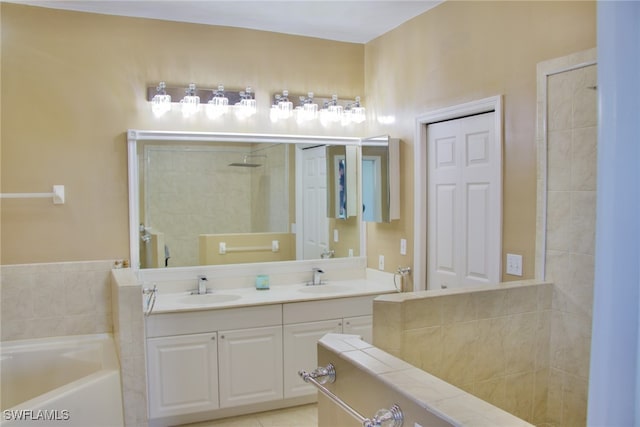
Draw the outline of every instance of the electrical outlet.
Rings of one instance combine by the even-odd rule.
[[[402,255],[406,255],[407,251],[407,243],[406,239],[401,239],[400,242],[400,254]]]
[[[354,252],[352,248],[349,248],[348,251],[348,255],[349,257],[353,257],[354,256]]]
[[[512,254],[506,254],[507,262],[506,273],[512,275],[519,276],[523,276],[522,270],[522,266],[523,260],[522,255]]]
[[[380,270],[384,270],[384,255],[379,255],[379,259],[378,268]]]

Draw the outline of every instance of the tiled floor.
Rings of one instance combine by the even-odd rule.
[[[317,427],[317,404],[310,404],[301,406],[235,417],[217,420],[184,425],[183,427],[281,427]]]

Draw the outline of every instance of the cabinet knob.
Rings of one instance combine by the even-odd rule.
[[[215,340],[216,338],[217,337],[213,336],[212,335],[211,340]]]
[[[350,325],[350,322],[348,321],[345,323],[348,325]]]
[[[222,334],[220,338],[223,339],[226,337],[223,335]]]
[[[338,322],[338,326],[342,326],[342,322]]]

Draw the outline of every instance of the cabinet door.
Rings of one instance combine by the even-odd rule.
[[[147,346],[149,406],[150,418],[184,414],[214,409],[218,409],[217,358],[217,346],[216,333],[200,334],[147,339]]]
[[[350,334],[359,335],[363,341],[368,343],[372,343],[372,316],[360,316],[354,317],[345,318],[343,324],[343,332],[346,334]]]
[[[220,407],[229,407],[273,400],[282,399],[283,395],[283,389],[282,326],[277,326],[229,331],[219,331],[219,375]]]
[[[318,340],[327,333],[342,333],[342,319],[332,320],[284,325],[284,394],[285,398],[316,394],[316,390],[314,386],[306,383],[299,377],[298,372],[301,370],[311,371],[317,367],[317,344]]]

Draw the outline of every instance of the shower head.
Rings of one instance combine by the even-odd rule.
[[[249,163],[248,160],[249,157],[265,157],[263,156],[253,156],[245,155],[242,162],[237,162],[231,163],[227,166],[236,167],[248,167],[253,168],[258,167],[263,165],[256,163]]]

